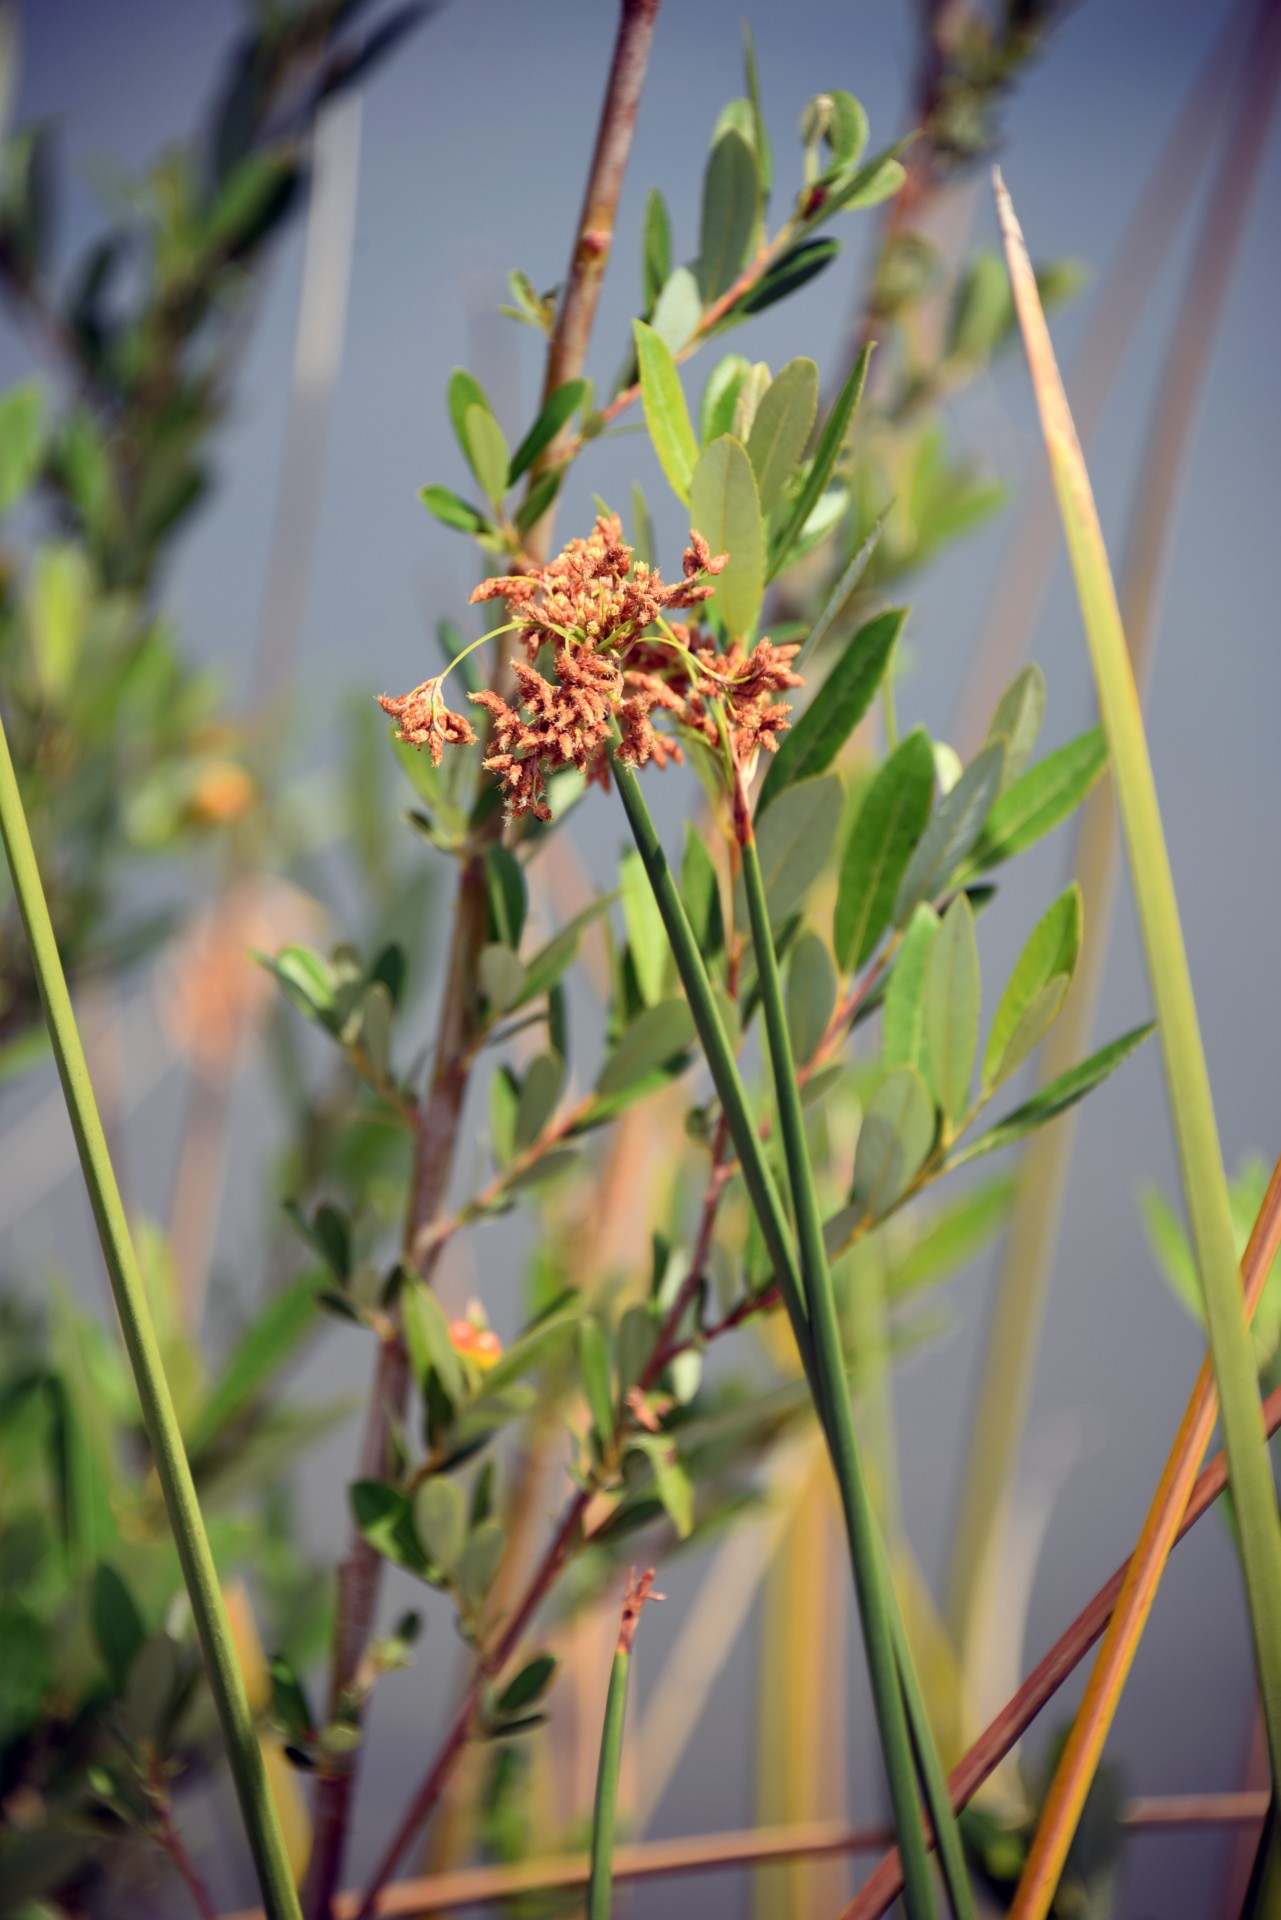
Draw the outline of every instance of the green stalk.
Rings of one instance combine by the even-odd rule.
[[[703,959],[633,768],[613,757],[612,765],[618,791],[653,891],[747,1187],[795,1336],[800,1356],[817,1401],[814,1367],[801,1282],[789,1226],[773,1177],[768,1166],[731,1045],[728,1040]]]
[[[4,729],[0,717],[0,825],[71,1122],[162,1491],[189,1596],[268,1920],[298,1920],[298,1901],[191,1474],[80,1041]]]
[[[998,175],[997,200],[1010,272],[1083,619],[1120,807],[1160,1037],[1187,1211],[1205,1302],[1211,1355],[1217,1388],[1274,1780],[1281,1779],[1281,1523],[1260,1407],[1257,1375],[1244,1311],[1227,1184],[1179,915],[1142,715],[1102,532],[1018,223]],[[1065,1795],[1052,1843],[1034,1845],[1025,1874],[1028,1891],[1014,1909],[1025,1916],[1046,1911],[1102,1734],[1096,1727],[1086,1751],[1076,1755],[1072,1738],[1059,1769],[1075,1762],[1071,1795]]]
[[[596,1779],[587,1904],[588,1920],[610,1920],[612,1901],[613,1859],[618,1789],[632,1647],[641,1613],[647,1601],[664,1597],[652,1593],[653,1569],[638,1576],[630,1574],[624,1597],[619,1634],[610,1674]]]
[[[909,1914],[934,1912],[925,1843],[918,1815],[912,1759],[912,1742],[922,1758],[922,1785],[933,1783],[932,1806],[951,1904],[959,1920],[974,1913],[959,1838],[941,1766],[933,1752],[933,1736],[924,1712],[895,1599],[884,1547],[865,1478],[854,1425],[840,1329],[767,903],[755,839],[748,837],[741,847],[744,884],[755,951],[782,1137],[798,1228],[801,1264],[825,1423],[844,1512],[877,1720],[904,1867],[905,1890]],[[909,1694],[919,1713],[909,1742],[906,1707]]]

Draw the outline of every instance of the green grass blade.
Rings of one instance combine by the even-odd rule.
[[[3,725],[0,720],[0,826],[89,1197],[183,1573],[266,1910],[269,1920],[297,1920],[299,1905],[192,1478],[80,1040]]]
[[[1228,1190],[1175,894],[1137,690],[1099,521],[1017,220],[998,176],[997,198],[1013,287],[1081,609],[1122,818],[1160,1035],[1188,1217],[1206,1304],[1210,1348],[1221,1406],[1225,1447],[1240,1529],[1240,1547],[1274,1777],[1281,1766],[1281,1524],[1259,1406],[1257,1377],[1242,1302]],[[1016,1912],[1028,1916],[1046,1912],[1081,1808],[1063,1805],[1047,1838],[1045,1821],[1031,1854]],[[1073,1803],[1082,1800],[1092,1767],[1083,1766],[1070,1738],[1062,1764],[1076,1779]]]
[[[618,1788],[633,1641],[641,1613],[647,1601],[663,1597],[652,1593],[653,1570],[629,1577],[624,1599],[618,1640],[612,1664],[603,1724],[595,1790],[587,1906],[588,1920],[610,1920],[612,1901],[613,1860]]]

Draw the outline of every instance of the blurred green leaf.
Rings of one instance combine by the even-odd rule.
[[[627,1027],[607,1059],[597,1082],[596,1092],[604,1098],[620,1092],[656,1071],[679,1063],[694,1039],[694,1022],[687,1003],[683,998],[672,998],[646,1008]]]
[[[844,797],[840,777],[833,772],[786,787],[757,825],[757,847],[772,924],[778,927],[795,911],[827,863],[841,819]],[[746,912],[740,897],[735,909],[741,918]]]
[[[835,916],[835,940],[838,962],[843,969],[864,967],[888,925],[907,865],[929,819],[934,787],[934,761],[928,736],[919,728],[908,735],[878,771],[864,795],[848,839],[841,865]]]
[[[822,429],[813,461],[782,529],[771,550],[766,582],[775,578],[799,543],[803,532],[835,468],[864,386],[871,349],[866,347],[860,353]]]
[[[186,1439],[193,1462],[250,1405],[316,1326],[316,1296],[323,1282],[321,1275],[313,1271],[272,1296],[238,1340],[220,1374],[199,1409]]]
[[[491,1518],[484,1521],[472,1531],[455,1569],[455,1580],[462,1597],[474,1608],[479,1607],[490,1589],[502,1558],[505,1545],[505,1532],[499,1520]]]
[[[676,364],[671,351],[654,329],[637,320],[633,324],[644,413],[650,437],[665,475],[682,503],[688,498],[690,484],[700,456]]]
[[[886,1278],[887,1293],[892,1302],[935,1283],[960,1270],[1002,1230],[1008,1219],[1017,1189],[1016,1178],[1003,1176],[976,1185],[938,1210],[905,1254],[891,1261]]]
[[[515,1153],[523,1153],[533,1146],[554,1114],[564,1078],[564,1064],[555,1054],[544,1052],[535,1056],[525,1071],[516,1110],[513,1141]]]
[[[704,176],[699,256],[697,272],[699,291],[704,305],[710,305],[732,286],[743,270],[754,242],[761,206],[761,183],[756,153],[741,133],[731,127],[722,134],[712,149]]]
[[[94,1571],[90,1599],[90,1614],[95,1641],[104,1666],[117,1692],[123,1691],[131,1667],[147,1637],[146,1627],[135,1600],[117,1569],[107,1562],[100,1562]]]
[[[990,1130],[964,1146],[949,1158],[948,1166],[956,1167],[987,1153],[1014,1143],[1072,1106],[1119,1067],[1154,1030],[1153,1023],[1149,1022],[1125,1034],[1051,1082]]]
[[[964,893],[955,898],[944,915],[930,952],[925,989],[925,1061],[928,1079],[946,1123],[960,1119],[967,1110],[979,1033],[980,1003],[980,972],[972,909]]]
[[[692,822],[687,827],[680,877],[680,895],[700,950],[709,965],[724,951],[724,924],[718,875],[705,841]]]
[[[747,450],[757,481],[761,510],[767,519],[806,449],[817,412],[818,392],[818,369],[813,359],[797,358],[787,363],[773,380],[757,408],[747,442]]]
[[[661,916],[642,862],[634,849],[627,849],[620,862],[620,892],[623,915],[628,935],[630,953],[641,997],[646,1005],[655,1005],[663,998],[665,981],[669,971],[670,953]]]
[[[995,1013],[983,1060],[983,1081],[986,1089],[1009,1077],[1034,1048],[1060,1006],[1078,959],[1082,929],[1082,903],[1080,888],[1074,881],[1046,912],[1027,941]],[[1063,981],[1056,1000],[1044,998],[1056,980]]]
[[[44,393],[39,381],[29,380],[7,390],[0,398],[0,517],[5,516],[35,483],[44,455]]]
[[[936,898],[978,841],[999,787],[1004,759],[1004,741],[981,749],[949,793],[941,799],[911,858],[901,884],[894,911],[895,924],[902,926],[918,903]]]
[[[420,489],[418,497],[431,513],[443,523],[460,531],[475,535],[487,535],[493,532],[492,523],[481,513],[450,490],[440,485],[428,485]]]
[[[614,1432],[614,1401],[608,1344],[604,1330],[596,1318],[589,1315],[584,1318],[579,1329],[579,1368],[584,1394],[601,1452],[609,1452]]]
[[[472,467],[483,492],[495,508],[499,508],[507,491],[510,457],[505,437],[497,421],[485,405],[470,405],[464,412],[464,429]]]
[[[1006,746],[1001,792],[1006,791],[1023,773],[1040,732],[1044,716],[1046,693],[1045,679],[1041,669],[1033,663],[1024,668],[1007,689],[999,701],[988,730],[988,743],[1004,739]]]
[[[468,1518],[464,1496],[456,1482],[440,1474],[433,1474],[419,1487],[414,1497],[413,1512],[415,1527],[428,1561],[437,1574],[447,1578],[452,1574],[462,1554],[467,1537]]]
[[[966,872],[982,872],[1023,851],[1061,824],[1082,802],[1103,772],[1107,761],[1106,743],[1101,728],[1095,728],[1044,757],[1001,793],[966,866]]]
[[[411,1504],[406,1496],[395,1487],[375,1480],[362,1480],[351,1484],[349,1494],[353,1518],[360,1533],[379,1554],[419,1576],[427,1571],[427,1563],[415,1529]]]
[[[468,1397],[469,1384],[464,1363],[449,1338],[449,1323],[433,1291],[413,1275],[405,1275],[400,1298],[406,1341],[412,1372],[422,1388],[430,1375],[434,1374],[446,1399],[456,1408]]]
[[[496,1705],[499,1713],[506,1716],[521,1712],[536,1703],[545,1694],[553,1679],[557,1664],[556,1656],[549,1654],[537,1656],[522,1668],[499,1696]]]
[[[644,307],[647,315],[651,312],[671,272],[671,241],[670,222],[665,202],[660,191],[656,187],[650,191],[646,202],[642,233],[642,283]]]
[[[919,903],[902,936],[885,995],[882,1019],[882,1063],[888,1068],[912,1066],[923,1067],[925,1055],[925,1005],[931,955],[941,926],[938,914],[927,903]]]
[[[832,237],[804,239],[780,256],[735,305],[726,320],[734,321],[758,314],[798,291],[820,273],[840,253],[840,241]]]
[[[588,382],[582,379],[573,379],[562,384],[549,398],[529,431],[512,455],[506,483],[512,487],[569,422],[588,391]]]
[[[745,448],[729,434],[712,442],[698,458],[689,482],[690,525],[705,537],[713,555],[729,553],[728,564],[716,580],[710,605],[724,622],[731,635],[741,639],[751,633],[759,613],[765,585],[765,535],[755,477]]]
[[[675,1443],[667,1436],[642,1434],[630,1439],[628,1451],[642,1454],[651,1466],[658,1496],[679,1538],[684,1539],[692,1533],[694,1516],[694,1487],[689,1475],[682,1463]]]
[[[787,1022],[796,1066],[808,1066],[823,1038],[835,1007],[839,983],[834,962],[826,944],[817,933],[806,928],[798,937],[789,956],[786,989]]]
[[[668,278],[655,304],[649,323],[653,331],[673,354],[679,353],[689,342],[697,331],[702,316],[702,303],[695,275],[687,266],[675,268]]]
[[[933,1146],[936,1128],[935,1108],[924,1079],[915,1067],[902,1067],[889,1072],[868,1104],[859,1133],[850,1199],[862,1217],[880,1220],[896,1206],[921,1170]]]

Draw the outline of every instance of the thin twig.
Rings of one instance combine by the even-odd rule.
[[[833,1820],[635,1843],[617,1848],[614,1860],[614,1881],[633,1881],[875,1851],[892,1839],[892,1831],[880,1826],[855,1828]],[[580,1890],[587,1884],[589,1861],[585,1854],[561,1854],[500,1866],[485,1866],[399,1882],[386,1889],[376,1908],[381,1920],[414,1920],[414,1916],[496,1903],[525,1894]],[[1248,1791],[1136,1798],[1122,1809],[1119,1823],[1129,1831],[1153,1833],[1252,1825],[1267,1811],[1268,1793]],[[335,1903],[336,1920],[354,1920],[358,1895],[345,1892]],[[260,1913],[251,1910],[225,1916],[223,1920],[261,1920]]]

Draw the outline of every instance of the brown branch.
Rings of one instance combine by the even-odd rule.
[[[840,1822],[823,1821],[637,1843],[617,1848],[614,1858],[615,1881],[641,1881],[682,1874],[756,1866],[781,1861],[852,1855],[882,1848],[893,1835],[883,1827],[851,1828]],[[586,1854],[560,1854],[502,1866],[484,1866],[400,1882],[386,1890],[376,1909],[382,1920],[409,1920],[428,1913],[493,1904],[529,1893],[567,1892],[586,1886],[591,1862]],[[1268,1793],[1247,1791],[1137,1798],[1121,1809],[1120,1825],[1133,1832],[1158,1832],[1253,1825],[1266,1813]],[[334,1905],[338,1920],[355,1920],[357,1895],[344,1893]],[[225,1920],[263,1920],[259,1910],[225,1916]]]
[[[431,1083],[418,1120],[413,1176],[404,1237],[406,1262],[428,1280],[439,1253],[431,1233],[446,1200],[470,1074],[475,1022],[473,983],[488,924],[482,843],[474,846],[462,872]],[[571,272],[549,348],[544,392],[549,393],[577,373],[583,362],[607,257],[614,212],[629,150],[659,0],[622,0],[615,51],[580,219]],[[382,1561],[355,1528],[340,1572],[329,1708],[335,1712],[354,1680],[375,1622]],[[303,1904],[310,1920],[324,1920],[340,1879],[359,1749],[322,1775],[317,1787],[315,1838]],[[391,1437],[407,1406],[410,1374],[402,1333],[395,1326],[380,1344],[361,1453],[362,1476],[385,1477]],[[456,1716],[450,1739],[461,1750],[475,1704],[469,1691]],[[531,551],[550,544],[551,512],[530,537]],[[495,809],[490,833],[501,832],[501,814]],[[505,673],[505,658],[500,658],[495,672]]]
[[[158,1758],[152,1757],[145,1785],[153,1816],[152,1835],[183,1881],[202,1920],[217,1920],[217,1910],[209,1889],[191,1857],[175,1820],[169,1788]]]

